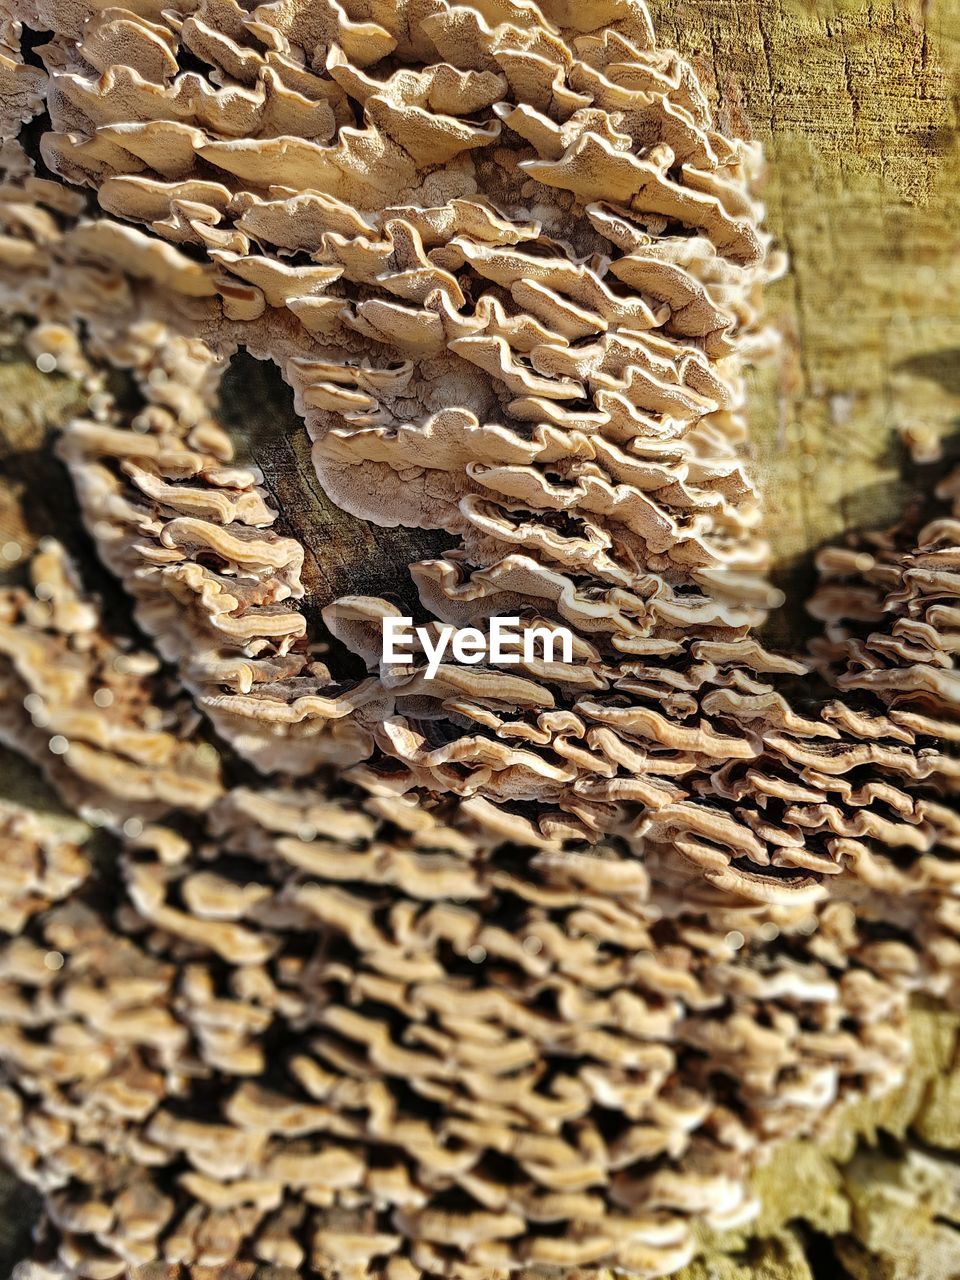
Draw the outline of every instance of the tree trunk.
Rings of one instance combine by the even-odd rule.
[[[769,228],[791,257],[788,275],[767,296],[785,338],[780,368],[757,375],[751,412],[754,449],[772,518],[769,529],[780,562],[791,562],[839,531],[894,519],[914,486],[897,432],[917,425],[947,436],[955,430],[960,394],[960,138],[957,95],[960,72],[960,5],[954,0],[817,4],[786,0],[685,0],[679,4],[654,2],[650,7],[658,37],[690,58],[713,97],[720,127],[762,140],[770,169],[765,193]]]

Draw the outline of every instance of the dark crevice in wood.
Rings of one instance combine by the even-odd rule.
[[[813,1280],[854,1280],[848,1270],[843,1266],[836,1253],[834,1238],[803,1224],[797,1232],[802,1243],[805,1257]]]
[[[233,359],[221,385],[220,416],[234,443],[238,462],[260,467],[269,499],[279,512],[275,531],[298,540],[304,548],[303,579],[307,594],[302,606],[312,633],[330,644],[330,653],[322,655],[337,677],[361,674],[359,661],[331,638],[322,621],[321,608],[346,594],[381,596],[419,621],[427,620],[408,570],[411,563],[440,556],[460,541],[445,531],[379,527],[338,508],[322,489],[311,461],[311,443],[305,426],[294,407],[292,391],[273,362],[261,361],[242,351]]]

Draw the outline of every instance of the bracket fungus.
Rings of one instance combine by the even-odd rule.
[[[0,811],[6,934],[0,945],[0,1148],[17,1171],[42,1190],[47,1211],[19,1280],[170,1274],[252,1276],[262,1267],[350,1280],[671,1273],[691,1257],[699,1225],[729,1226],[750,1216],[749,1171],[781,1140],[821,1130],[846,1098],[885,1092],[904,1077],[909,994],[959,995],[956,650],[960,488],[947,481],[935,520],[824,554],[814,608],[826,631],[809,656],[771,654],[751,633],[773,604],[760,500],[745,465],[744,366],[769,346],[760,295],[783,264],[761,229],[758,148],[720,135],[690,65],[655,43],[642,0],[533,1],[190,0],[179,8],[13,0],[1,31],[0,309],[31,319],[30,351],[90,388],[90,413],[66,423],[57,446],[99,557],[129,595],[139,641],[116,637],[56,542],[38,553],[31,588],[0,591],[0,735],[39,763],[66,802],[114,833],[117,857],[106,869],[20,815]],[[372,526],[443,530],[452,547],[408,566],[425,626],[479,626],[504,613],[573,631],[573,662],[470,666],[383,663],[379,627],[397,606],[379,595],[308,599],[298,530],[272,503],[256,460],[240,466],[216,408],[222,374],[238,349],[275,363],[292,389],[318,481],[331,502]],[[107,370],[128,372],[137,406],[110,395]],[[836,694],[796,693],[813,670]],[[207,721],[220,745],[195,741]]]

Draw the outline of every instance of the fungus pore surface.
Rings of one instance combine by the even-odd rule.
[[[29,353],[86,387],[89,412],[64,424],[57,446],[97,553],[130,597],[135,628],[114,635],[59,541],[41,543],[26,586],[0,590],[0,738],[34,760],[69,807],[113,836],[112,856],[92,858],[45,819],[0,806],[0,1150],[44,1196],[45,1214],[17,1280],[316,1275],[334,1280],[494,1280],[670,1274],[693,1256],[698,1230],[750,1219],[749,1173],[778,1142],[827,1127],[841,1102],[899,1084],[909,1059],[908,999],[915,991],[955,1001],[960,973],[957,788],[960,483],[944,480],[933,516],[822,554],[813,611],[824,630],[807,655],[772,654],[751,634],[774,605],[758,495],[745,468],[744,366],[769,348],[760,295],[783,264],[760,227],[758,147],[720,135],[690,65],[655,42],[642,1],[292,0],[101,6],[78,0],[6,0],[0,32],[0,310],[29,319]],[[220,378],[240,348],[276,364],[293,392],[320,486],[343,511],[374,526],[440,530],[451,550],[408,566],[425,626],[487,626],[499,614],[573,631],[573,662],[468,665],[384,664],[380,628],[397,603],[373,595],[307,600],[296,525],[282,533],[256,461],[240,466],[216,410]],[[135,407],[110,394],[116,368],[137,387]]]

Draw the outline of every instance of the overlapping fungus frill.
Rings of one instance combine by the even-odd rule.
[[[609,441],[588,413],[576,432],[555,423],[534,427],[552,465],[574,478],[562,502],[530,519],[524,545],[469,571],[469,549],[412,568],[424,605],[439,622],[481,622],[493,612],[521,611],[531,626],[539,619],[563,621],[579,635],[574,665],[512,672],[447,667],[428,686],[419,671],[376,671],[368,680],[341,682],[315,659],[299,607],[301,548],[269,530],[274,516],[253,470],[231,466],[229,444],[210,412],[222,363],[202,340],[177,335],[153,287],[107,272],[111,287],[85,293],[82,312],[101,352],[136,372],[147,406],[132,419],[70,423],[61,448],[100,552],[137,601],[137,617],[223,734],[260,765],[306,774],[318,764],[389,760],[420,793],[455,791],[491,830],[535,843],[611,831],[640,834],[646,812],[669,805],[681,828],[726,836],[728,863],[751,835],[729,817],[718,821],[690,798],[689,775],[759,753],[763,731],[802,724],[758,675],[796,671],[796,664],[767,656],[742,636],[769,598],[768,588],[727,566],[723,573],[673,565],[639,541],[609,577],[555,558],[584,499],[608,489],[634,507],[688,491],[691,477],[725,476],[726,497],[717,491],[690,526],[719,539],[731,502],[752,530],[757,508],[729,441],[720,450],[716,408],[669,419],[676,438],[662,447],[649,434]],[[539,444],[522,442],[520,425],[464,432],[450,420],[436,440],[411,423],[388,447],[435,463],[428,484],[436,491],[442,458],[462,491],[473,469],[496,461],[486,444],[511,440],[517,482],[530,483]],[[329,627],[369,660],[378,656],[383,601],[350,598],[327,608]],[[84,286],[91,268],[73,263],[70,231],[57,251]],[[683,366],[707,358],[692,340],[678,341],[675,354]],[[34,341],[62,348],[60,331],[47,315]],[[597,458],[621,469],[611,490]],[[717,469],[695,440],[716,443]],[[616,546],[627,547],[629,534],[616,516]],[[209,314],[189,315],[200,331],[212,328]],[[256,325],[233,326],[256,347]],[[809,887],[783,879],[777,893]],[[732,377],[740,358],[732,355],[722,365]],[[748,561],[760,555],[751,532]],[[148,318],[158,306],[165,324]]]
[[[155,656],[118,642],[104,632],[96,603],[82,595],[59,544],[50,541],[32,561],[33,593],[18,589],[0,591],[0,739],[38,762],[64,797],[77,811],[118,826],[125,817],[157,817],[173,808],[203,811],[222,793],[215,750],[185,740],[196,715],[175,702],[165,709],[154,699],[164,691]]]
[[[55,825],[53,821],[4,801],[0,806],[0,908],[6,932],[15,935],[20,934],[33,917],[42,912],[53,902],[67,896],[86,880],[90,867],[78,844]]]
[[[745,1175],[770,1144],[823,1123],[839,1101],[896,1084],[908,1057],[905,983],[873,954],[871,930],[836,903],[757,907],[730,893],[680,885],[677,858],[667,868],[616,841],[585,848],[527,850],[477,836],[469,807],[418,801],[369,770],[366,791],[334,784],[229,790],[185,831],[159,824],[128,830],[113,880],[101,883],[75,855],[53,874],[38,874],[27,929],[0,950],[0,1000],[8,1026],[0,1042],[4,1155],[44,1192],[58,1269],[105,1280],[156,1259],[201,1276],[205,1267],[276,1265],[328,1275],[504,1277],[544,1265],[665,1275],[690,1257],[696,1223],[732,1224],[751,1211]],[[66,638],[90,632],[90,605],[61,585],[52,594]],[[36,861],[32,832],[17,829],[14,868]],[[51,547],[41,555],[34,577],[50,584],[60,559]],[[25,1280],[52,1274],[40,1260],[22,1269]]]
[[[187,1269],[271,1264],[310,1274],[399,1278],[448,1275],[495,1280],[542,1267],[621,1268],[638,1275],[665,1275],[690,1257],[695,1223],[731,1224],[751,1212],[745,1173],[768,1144],[818,1123],[837,1100],[887,1088],[900,1078],[908,1054],[904,994],[860,965],[803,955],[802,934],[778,942],[769,919],[728,899],[712,919],[669,916],[678,899],[653,888],[641,863],[615,846],[518,862],[516,851],[484,847],[404,797],[281,787],[233,790],[215,805],[193,839],[156,824],[125,841],[113,923],[98,909],[96,885],[53,907],[0,953],[0,995],[10,1023],[2,1043],[4,1152],[18,1170],[45,1190],[60,1265],[73,1274],[107,1279],[154,1259]],[[22,1270],[24,1278],[50,1274],[39,1262]]]
[[[909,1051],[904,1009],[911,990],[957,995],[954,724],[955,522],[944,518],[910,541],[882,540],[866,560],[830,553],[825,569],[865,576],[817,597],[828,635],[813,657],[840,692],[825,708],[792,696],[808,665],[769,653],[748,633],[770,606],[758,499],[741,465],[743,364],[764,344],[759,292],[779,265],[758,228],[757,150],[717,134],[691,68],[655,43],[639,0],[479,4],[203,0],[175,9],[19,0],[0,34],[0,96],[10,137],[0,156],[0,307],[34,319],[29,348],[88,385],[91,414],[68,424],[59,443],[88,529],[164,663],[112,638],[53,545],[34,564],[34,590],[0,594],[0,731],[42,764],[61,793],[123,839],[113,881],[89,874],[80,852],[3,811],[4,899],[23,934],[0,949],[2,1150],[45,1193],[48,1225],[20,1280],[111,1280],[155,1261],[203,1279],[212,1267],[249,1278],[263,1265],[346,1280],[505,1280],[513,1274],[666,1274],[689,1258],[697,1224],[728,1225],[750,1212],[745,1176],[773,1143],[826,1124],[839,1101],[897,1083]],[[308,624],[295,520],[281,535],[258,468],[239,466],[215,412],[219,378],[238,347],[279,365],[311,436],[316,474],[333,502],[374,525],[444,529],[458,546],[409,568],[431,624],[485,625],[494,613],[572,628],[574,662],[504,667],[381,663],[380,622],[395,606],[374,596],[319,600],[329,631],[368,663],[367,678],[343,677]],[[178,695],[179,682],[229,746],[271,778],[228,789]],[[45,108],[44,180],[11,134]],[[142,404],[122,409],[108,394],[107,366],[130,370]],[[20,21],[47,38],[22,57]]]
[[[259,471],[232,464],[230,441],[197,401],[195,416],[180,404],[165,404],[167,387],[182,388],[185,369],[207,370],[211,362],[205,348],[167,342],[152,357],[147,406],[137,416],[137,431],[108,422],[78,419],[69,424],[59,449],[74,479],[79,500],[107,565],[120,577],[134,598],[137,622],[155,638],[160,655],[179,667],[180,677],[214,725],[244,755],[263,768],[305,772],[328,760],[346,765],[368,757],[372,746],[369,730],[350,715],[378,694],[373,680],[341,687],[309,650],[305,616],[300,612],[302,546],[292,538],[280,536],[270,528],[277,515],[258,486]]]
[[[65,446],[97,542],[140,602],[140,619],[174,657],[191,655],[182,674],[219,726],[249,757],[305,774],[323,759],[351,763],[374,751],[370,727],[397,716],[374,680],[346,689],[309,661],[298,610],[299,562],[294,544],[264,532],[272,516],[253,494],[256,476],[227,470],[215,429],[189,426],[209,413],[223,354],[240,345],[281,365],[314,441],[314,460],[326,493],[348,511],[376,523],[438,527],[461,537],[461,550],[413,569],[425,606],[435,618],[481,619],[500,603],[569,623],[614,656],[645,652],[648,635],[739,636],[769,605],[756,495],[741,466],[743,362],[764,339],[758,324],[759,288],[775,269],[749,188],[759,160],[755,149],[717,134],[693,72],[673,52],[656,49],[642,4],[622,0],[586,17],[524,5],[469,11],[438,0],[423,11],[385,5],[376,15],[283,4],[248,10],[222,0],[176,16],[23,7],[23,20],[52,34],[39,53],[47,69],[45,163],[68,182],[95,188],[101,215],[53,232],[37,267],[60,286],[48,305],[84,319],[96,350],[142,374],[152,407],[124,439],[78,423]],[[504,743],[514,776],[574,782],[559,716],[519,730],[528,750]],[[439,698],[410,696],[426,718],[460,726],[464,757],[497,755],[493,725],[476,719],[468,686],[462,725]],[[559,691],[535,691],[503,711],[571,705],[573,675]],[[375,746],[403,760],[409,749]]]
[[[890,821],[843,832],[838,852],[862,884],[856,903],[859,914],[887,920],[892,934],[888,948],[890,964],[954,1000],[960,987],[960,917],[957,910],[960,881],[960,831],[955,798],[960,787],[957,651],[960,634],[960,472],[954,470],[938,488],[942,505],[931,520],[918,519],[915,512],[894,529],[849,539],[847,545],[826,549],[817,557],[822,581],[811,602],[811,612],[826,625],[824,635],[813,643],[814,662],[840,696],[823,711],[826,718],[859,731],[870,746],[870,776],[858,778],[861,795],[869,789]],[[893,762],[916,757],[915,781]],[[896,848],[891,858],[880,853],[884,845]]]
[[[2,1042],[8,1159],[47,1191],[59,1258],[75,1275],[111,1277],[154,1258],[192,1270],[238,1262],[344,1275],[501,1277],[538,1267],[623,1268],[640,1275],[664,1275],[689,1257],[695,1223],[729,1224],[750,1211],[745,1175],[769,1144],[825,1124],[839,1101],[897,1083],[910,1053],[905,1017],[909,990],[943,991],[950,963],[950,883],[932,876],[913,899],[893,861],[839,859],[825,901],[797,893],[759,905],[689,872],[690,845],[650,839],[643,860],[623,841],[532,850],[478,834],[471,802],[453,806],[410,795],[370,769],[355,772],[367,789],[330,782],[229,791],[189,834],[156,824],[124,840],[114,918],[105,920],[96,885],[43,915],[2,957],[15,1030]],[[814,785],[809,765],[798,762],[790,785]],[[862,846],[882,854],[883,839],[868,831]],[[724,659],[725,649],[700,649],[700,661]],[[671,830],[667,805],[652,820]]]

